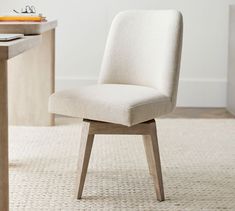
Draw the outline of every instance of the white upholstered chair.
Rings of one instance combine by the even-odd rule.
[[[174,109],[176,102],[179,74],[182,40],[182,31],[183,25],[182,16],[178,11],[172,10],[159,10],[155,11],[130,11],[122,12],[116,16],[112,24],[105,51],[100,75],[98,84],[92,85],[77,89],[61,91],[52,95],[49,100],[49,111],[52,113],[83,118],[83,125],[80,146],[78,169],[78,193],[77,198],[81,199],[93,141],[95,134],[136,134],[143,135],[145,149],[149,166],[150,173],[153,177],[158,201],[164,201],[164,194],[160,161],[155,120],[153,119],[170,112]]]

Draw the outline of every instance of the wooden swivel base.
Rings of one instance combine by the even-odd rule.
[[[160,158],[159,151],[157,135],[156,124],[155,120],[152,120],[129,127],[117,124],[88,120],[83,120],[83,124],[80,145],[78,165],[78,169],[77,180],[78,184],[77,195],[77,199],[81,199],[83,189],[90,157],[92,147],[95,134],[114,134],[121,135],[125,134],[136,135],[143,135],[143,139],[150,173],[153,178],[155,189],[158,201],[165,201],[164,195],[164,191],[162,178]]]

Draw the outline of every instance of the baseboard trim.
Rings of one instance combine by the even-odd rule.
[[[177,106],[184,107],[226,107],[226,101],[227,79],[198,79],[184,78],[180,80],[179,86]],[[97,78],[93,78],[79,77],[80,78],[72,77],[56,77],[56,90],[75,88],[87,85],[95,84],[97,82]]]

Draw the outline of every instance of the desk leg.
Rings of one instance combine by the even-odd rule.
[[[0,211],[8,211],[9,209],[9,190],[8,165],[8,127],[7,96],[7,61],[1,61],[0,59]]]

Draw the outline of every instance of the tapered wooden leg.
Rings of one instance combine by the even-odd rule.
[[[77,183],[78,181],[77,190],[77,199],[81,199],[82,194],[86,176],[89,163],[90,156],[92,148],[94,137],[94,135],[93,134],[89,134],[90,123],[86,122],[83,122],[82,132],[81,136],[79,153],[78,166]]]
[[[148,153],[147,157],[148,157],[149,164],[151,171],[155,187],[155,189],[158,201],[164,201],[165,199],[164,195],[164,191],[162,177],[161,165],[160,158],[158,142],[157,135],[156,125],[155,123],[151,123],[151,135],[149,136],[150,138],[145,139],[145,146],[147,146]]]
[[[82,194],[88,165],[91,151],[94,137],[95,134],[114,134],[121,135],[125,134],[134,135],[143,135],[144,140],[144,144],[148,162],[149,168],[150,173],[153,177],[157,198],[160,201],[164,201],[164,194],[162,177],[160,159],[158,144],[156,127],[155,120],[151,120],[147,122],[145,122],[129,127],[117,124],[88,120],[84,120],[83,123],[82,136],[80,145],[80,149],[78,167],[78,193],[77,198],[80,199]]]
[[[149,172],[152,176],[153,174],[153,162],[154,164],[152,152],[151,137],[150,135],[143,135],[143,140],[146,156],[149,169]]]
[[[5,61],[1,61],[0,59],[0,211],[8,211],[9,209],[9,189],[8,184],[9,186],[8,171],[8,120],[7,99],[7,62]]]

